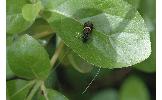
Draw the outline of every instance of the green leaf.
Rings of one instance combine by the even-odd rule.
[[[50,73],[48,77],[45,81],[45,85],[47,89],[48,88],[54,89],[56,85],[57,78],[56,74],[57,75],[54,69],[50,72]]]
[[[126,80],[125,81],[122,86],[120,90],[120,100],[150,100],[150,98],[147,87],[146,86],[143,82],[142,80],[137,77],[133,76],[130,77]]]
[[[47,89],[47,92],[46,90],[48,99],[49,100],[68,100],[68,98],[64,96],[64,95],[60,93],[55,90],[49,89]],[[40,92],[38,96],[37,95],[37,100],[43,100],[47,100],[47,99],[45,99],[44,94],[43,96]]]
[[[9,47],[7,52],[8,60],[8,61],[13,72],[18,76],[29,79],[33,79],[37,78],[38,79],[42,79],[44,80],[48,75],[49,71],[51,67],[50,65],[50,61],[47,52],[45,50],[35,39],[28,35],[24,35],[13,41],[14,43]]]
[[[80,55],[84,59],[90,63],[105,68],[118,68],[131,66],[145,60],[147,58],[148,58],[151,52],[151,48],[150,37],[145,25],[144,21],[138,12],[128,3],[121,0],[76,0],[54,0],[56,1],[50,0],[42,0],[42,5],[43,3],[46,9],[46,12],[44,12],[44,18],[49,22],[52,27],[56,32],[64,41],[66,45],[73,49],[73,51]],[[90,21],[94,24],[94,29],[92,33],[88,42],[87,43],[83,43],[81,38],[83,29],[83,24],[88,21]],[[52,12],[50,16],[45,16],[50,13],[48,12]]]
[[[108,89],[108,90],[101,91],[95,94],[94,95],[91,100],[118,100],[118,95],[117,91],[112,89]]]
[[[27,81],[18,79],[16,80],[8,81],[7,84],[7,93],[9,100],[25,100],[26,97],[29,91],[34,83],[34,81]]]
[[[7,21],[6,25],[7,24],[6,28],[7,28],[6,30],[8,34],[14,34],[19,33],[27,29],[32,23],[33,22],[30,22],[24,19],[22,13],[22,8],[26,3],[27,5],[27,0],[7,0],[6,3],[6,23]]]
[[[30,22],[34,21],[38,15],[42,7],[41,4],[40,0],[39,2],[38,2],[34,4],[25,4],[22,9],[22,14],[25,19]]]

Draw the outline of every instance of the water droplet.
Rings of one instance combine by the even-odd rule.
[[[76,32],[76,36],[74,37],[79,38],[81,37],[81,34],[78,32]]]

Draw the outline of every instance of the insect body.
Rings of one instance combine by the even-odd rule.
[[[83,43],[86,43],[88,41],[89,37],[92,32],[93,28],[93,24],[89,21],[84,23],[83,34],[82,39]]]

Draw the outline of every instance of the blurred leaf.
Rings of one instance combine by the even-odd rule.
[[[156,33],[155,30],[155,22],[154,24],[153,20],[146,16],[144,19],[147,26],[147,28],[149,32],[153,32]]]
[[[145,22],[150,33],[151,32],[157,33],[155,32],[156,28],[155,29],[156,25],[156,0],[140,0],[140,5],[138,9],[140,13],[144,19]]]
[[[14,35],[6,35],[6,46],[8,50],[8,47],[12,44],[14,39],[15,39],[16,36]]]
[[[143,16],[144,20],[146,16],[147,17],[151,19],[154,24],[156,21],[156,0],[139,0],[141,1],[140,4],[141,4],[139,8],[139,10],[140,14]]]
[[[49,54],[49,50],[50,52],[49,56],[51,57],[50,53],[55,51],[54,50],[52,47],[50,48],[51,45],[49,44],[54,44],[50,42],[52,41],[50,41],[53,35],[55,35],[52,30],[47,21],[42,18],[37,18],[30,28],[29,28],[21,33],[22,34],[28,33],[29,34],[34,38],[38,40],[39,43],[47,49],[47,50]],[[53,53],[52,54],[53,56]]]
[[[45,81],[45,86],[48,88],[54,89],[56,84],[56,81],[57,79],[55,70],[52,70],[49,75],[47,79]]]
[[[133,76],[130,77],[126,80],[125,81],[122,86],[120,90],[120,100],[150,100],[150,98],[146,85],[144,84],[142,80],[137,77]]]
[[[7,60],[6,61],[6,77],[7,79],[10,78],[15,75],[10,68],[10,67]]]
[[[30,22],[33,22],[38,15],[42,7],[41,4],[40,0],[39,2],[38,2],[34,4],[25,4],[22,9],[22,14],[25,19]]]
[[[93,74],[91,73],[89,73],[83,74],[77,71],[73,68],[70,68],[66,69],[66,70],[65,74],[66,72],[66,76],[68,76],[68,81],[72,86],[74,89],[72,89],[76,92],[74,93],[78,93],[78,91],[80,96],[80,91],[84,91],[84,90],[87,85],[91,80],[94,76],[94,72]],[[74,81],[75,80],[77,81]]]
[[[71,66],[78,71],[82,73],[86,73],[90,72],[93,68],[93,65],[90,64],[83,59],[74,52],[73,51],[73,50],[66,46],[64,46],[63,50],[62,50],[59,58],[62,64],[64,64],[66,66],[70,66],[71,68]]]
[[[56,45],[56,35],[53,35],[50,39],[47,45],[46,44],[46,49],[50,58],[52,58],[53,54],[55,53]]]
[[[6,78],[8,79],[14,76],[15,75],[10,68],[10,66],[8,62],[8,59],[6,59]],[[11,42],[15,39],[13,38],[15,37],[7,35],[6,42],[6,49],[8,49],[8,47],[13,43]]]
[[[19,33],[27,29],[32,23],[33,22],[30,22],[24,19],[22,13],[22,8],[26,3],[27,5],[27,0],[7,0],[6,3],[6,25],[7,23],[6,29],[7,33],[12,34],[14,34]]]
[[[90,72],[93,68],[93,65],[90,64],[84,60],[74,52],[72,51],[67,55],[68,57],[70,62],[74,68],[78,71],[82,73],[86,73]]]
[[[72,66],[69,60],[68,55],[71,51],[71,49],[65,45],[64,45],[63,49],[62,49],[58,59],[59,59],[59,60],[61,63],[62,64],[65,66],[70,66],[71,67]]]
[[[29,28],[24,32],[22,33],[29,33],[31,35],[36,35],[34,36],[38,38],[43,37],[43,35],[46,35],[53,32],[51,28],[48,23],[48,22],[41,18],[37,18],[33,24],[32,24],[30,28]],[[40,35],[42,32],[44,34]],[[39,33],[39,36],[38,35]]]
[[[18,80],[7,81],[7,95],[9,99],[10,100],[25,100],[26,97],[29,91],[34,83],[34,81],[27,81],[18,79]]]
[[[47,91],[47,94],[48,100],[68,100],[68,98],[64,96],[64,95],[60,93],[55,90],[49,89],[47,89],[46,93]],[[39,95],[38,95],[36,100],[46,100],[44,96],[44,94],[43,96],[40,92]]]
[[[125,2],[121,0],[103,0],[105,1],[97,0],[67,0],[69,1],[63,0],[42,0],[42,4],[46,7],[46,12],[44,12],[44,16],[59,36],[64,40],[65,44],[71,48],[84,59],[90,63],[105,68],[116,68],[127,67],[138,63],[148,58],[151,52],[151,47],[149,34],[146,28],[144,21],[140,15],[132,6]],[[91,21],[94,25],[94,29],[91,35],[90,39],[87,43],[83,43],[81,37],[83,29],[83,24],[88,21]],[[47,12],[51,12],[51,16],[46,16]]]
[[[117,91],[112,89],[108,89],[108,90],[101,91],[97,93],[93,96],[91,100],[118,100],[118,95]]]
[[[15,75],[10,68],[10,66],[7,59],[6,60],[6,78],[9,79]],[[6,49],[8,49],[8,47],[12,44],[13,38],[13,36],[11,36],[7,35],[6,42]]]
[[[79,72],[72,68],[67,68],[65,72],[64,71],[65,75],[66,76],[61,75],[63,76],[61,77],[67,77],[67,81],[71,84],[72,88],[75,88],[71,90],[76,92],[74,93],[78,93],[73,95],[80,95],[80,93],[84,91],[86,87],[94,77],[98,71],[99,69],[98,67],[94,67],[92,71],[91,69],[91,72],[87,73],[83,73],[85,74]],[[95,83],[95,81],[102,79],[104,77],[109,77],[107,76],[111,75],[111,70],[105,70],[107,69],[102,70],[102,68],[98,76],[95,78],[94,83]],[[97,84],[93,84],[91,84],[94,86]],[[106,82],[107,81],[103,82],[106,83]]]
[[[35,78],[43,80],[48,76],[49,71],[51,67],[50,65],[50,61],[47,53],[43,47],[34,39],[30,36],[28,35],[24,35],[22,36],[16,40],[14,42],[8,49],[7,53],[8,59],[8,61],[12,70],[17,76],[29,79],[33,79]]]

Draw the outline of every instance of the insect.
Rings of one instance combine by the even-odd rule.
[[[84,23],[83,33],[82,38],[83,43],[86,43],[89,39],[90,35],[92,32],[94,27],[93,26],[92,22],[88,21]]]

